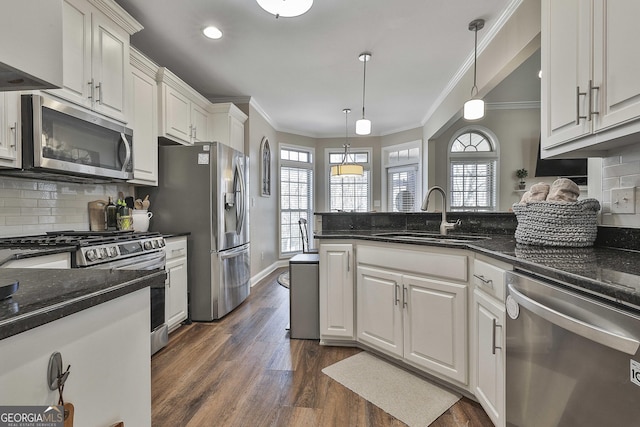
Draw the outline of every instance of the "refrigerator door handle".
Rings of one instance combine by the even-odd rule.
[[[225,259],[232,258],[240,254],[249,250],[249,245],[245,245],[231,249],[218,252],[217,253],[220,258],[221,259]]]
[[[244,177],[238,165],[236,167],[236,174],[238,178],[239,191],[236,197],[236,205],[239,205],[239,209],[237,214],[236,227],[236,233],[239,235],[242,231],[243,226],[245,219],[246,212],[244,199],[245,189]]]

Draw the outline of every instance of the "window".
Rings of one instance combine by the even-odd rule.
[[[384,210],[392,212],[410,212],[417,211],[419,207],[421,190],[421,170],[420,166],[422,141],[419,140],[408,143],[386,147],[383,147],[382,152],[383,169],[386,175],[386,183],[383,179],[382,186],[383,194],[386,194]]]
[[[418,167],[400,167],[396,168],[387,168],[387,187],[388,189],[387,200],[388,211],[395,212],[411,212],[416,210],[416,193],[417,177]]]
[[[298,221],[301,217],[307,219],[309,226],[312,227],[313,197],[313,150],[291,147],[281,147],[280,153],[280,255],[287,255],[302,251],[302,242],[299,230]]]
[[[495,211],[497,206],[497,170],[498,162],[497,141],[494,135],[486,129],[466,128],[456,134],[450,144],[449,156],[450,194],[450,210],[455,211]]]
[[[342,211],[365,212],[370,210],[371,188],[371,173],[370,169],[371,157],[371,149],[366,149],[350,150],[349,161],[363,165],[364,171],[363,176],[347,177],[331,176],[330,171],[331,166],[342,163],[344,156],[344,151],[338,151],[330,148],[327,152],[328,165],[327,172],[329,179],[328,203],[330,211]]]

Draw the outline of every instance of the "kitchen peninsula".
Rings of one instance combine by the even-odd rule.
[[[319,242],[320,341],[326,345],[356,346],[383,356],[406,368],[433,377],[478,400],[496,426],[504,426],[509,415],[509,384],[522,384],[530,379],[520,379],[509,358],[513,337],[507,338],[510,321],[520,318],[530,319],[530,314],[518,315],[528,307],[527,300],[516,301],[517,290],[512,280],[518,275],[534,278],[551,286],[590,298],[598,304],[640,319],[640,267],[637,263],[638,232],[634,229],[600,227],[595,247],[576,248],[522,245],[515,241],[516,220],[512,213],[456,213],[449,213],[449,222],[462,221],[458,229],[445,235],[438,233],[441,213],[321,213],[315,237]],[[607,315],[593,321],[593,329],[610,331]],[[546,339],[563,331],[541,337],[521,335],[525,348],[529,348],[529,339]],[[622,335],[621,341],[637,344],[638,340],[633,331]],[[628,362],[617,373],[616,382],[628,376]],[[546,307],[563,307],[563,301],[546,299]],[[573,313],[574,319],[581,319],[581,315]]]
[[[460,212],[449,215],[454,219],[461,218],[462,226],[450,235],[482,235],[490,238],[463,242],[448,243],[444,241],[419,242],[387,235],[394,231],[414,231],[437,234],[440,213],[385,213],[316,213],[322,220],[322,229],[313,236],[323,244],[338,239],[345,239],[448,248],[466,249],[511,264],[515,267],[563,282],[635,309],[640,311],[640,266],[637,262],[637,254],[640,236],[636,229],[599,227],[595,246],[584,248],[543,247],[517,244],[513,235],[517,222],[513,213],[470,213]]]
[[[50,405],[58,403],[58,390],[50,391],[46,381],[49,358],[53,352],[60,352],[64,366],[70,365],[70,374],[64,386],[64,400],[75,404],[75,425],[112,425],[122,420],[127,425],[151,425],[151,419],[149,330],[150,326],[149,287],[164,286],[165,271],[69,269],[38,269],[0,268],[0,284],[19,281],[19,288],[11,298],[0,301],[0,352],[2,359],[0,370],[0,383],[6,385],[0,392],[0,401],[4,405]]]

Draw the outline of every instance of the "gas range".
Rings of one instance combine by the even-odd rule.
[[[162,251],[165,245],[164,239],[159,232],[109,231],[59,231],[38,235],[0,238],[0,247],[13,248],[53,247],[72,246],[76,248],[74,260],[72,262],[72,267],[90,267],[108,263],[117,267],[121,260],[156,253]]]

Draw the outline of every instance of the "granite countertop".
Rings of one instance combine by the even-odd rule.
[[[640,253],[636,251],[603,247],[571,248],[534,246],[517,244],[513,235],[489,235],[490,239],[460,243],[408,241],[387,236],[375,236],[383,230],[354,230],[350,231],[325,231],[314,236],[318,239],[354,239],[393,243],[397,243],[466,249],[512,264],[516,269],[533,273],[537,275],[561,282],[566,285],[630,308],[640,312]]]
[[[40,269],[6,268],[0,270],[0,286],[18,281],[20,286],[11,298],[0,301],[0,340],[9,337],[130,293],[146,287],[164,286],[166,273],[161,270],[146,271],[134,270],[86,269]]]
[[[62,247],[40,247],[36,248],[32,247],[16,248],[0,248],[0,266],[1,266],[10,261],[53,254],[67,252],[71,252],[77,249],[73,246],[66,246]]]
[[[187,236],[191,235],[191,232],[179,232],[177,233],[162,233],[162,234],[165,239],[174,237],[178,237]]]

